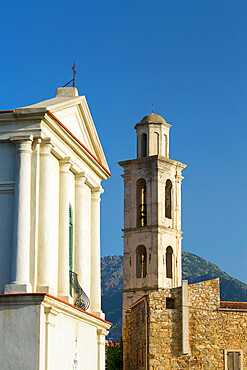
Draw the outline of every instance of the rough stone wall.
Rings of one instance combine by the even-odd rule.
[[[142,300],[132,308],[131,311],[126,314],[126,326],[124,331],[123,340],[123,354],[124,370],[131,369],[137,369],[144,370],[146,361],[146,309],[144,300]]]
[[[214,369],[221,370],[225,369],[224,362],[224,350],[243,350],[243,369],[247,369],[247,311],[228,310],[224,311],[220,309],[219,279],[189,285],[188,290],[189,322],[189,332],[190,354],[182,355],[182,288],[164,290],[151,293],[146,297],[148,305],[148,352],[149,370],[184,369]],[[125,370],[143,369],[143,367],[137,367],[133,359],[135,355],[133,351],[135,341],[141,346],[146,344],[146,338],[143,332],[143,327],[139,326],[134,318],[136,314],[134,308],[130,310],[129,317],[125,347],[125,357],[128,358],[128,365]],[[166,309],[166,298],[174,298],[175,302],[175,309]]]

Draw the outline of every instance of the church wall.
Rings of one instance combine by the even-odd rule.
[[[42,294],[27,294],[19,295],[0,295],[0,331],[1,335],[0,348],[0,369],[3,370],[40,370],[49,369],[53,370],[70,369],[74,368],[74,360],[79,357],[80,369],[91,369],[104,370],[105,350],[105,336],[110,326],[108,322],[99,319],[63,302]]]
[[[80,361],[80,369],[98,369],[97,364],[98,361],[97,356],[98,347],[97,338],[97,326],[91,325],[85,320],[81,320],[77,317],[62,311],[57,311],[60,313],[56,316],[52,318],[52,311],[49,318],[48,333],[45,333],[45,324],[46,320],[45,307],[42,307],[41,312],[41,320],[43,327],[43,348],[48,339],[49,347],[48,368],[56,370],[61,369],[72,369],[76,349],[77,349]],[[44,351],[40,353],[46,354]],[[43,357],[43,362],[45,362]]]
[[[0,370],[18,370],[22,369],[29,370],[38,370],[39,350],[39,306],[35,305],[28,305],[18,304],[17,302],[13,302],[14,298],[13,298],[12,303],[5,304],[1,304],[0,311],[0,331],[1,335],[0,348]]]
[[[10,281],[11,267],[12,243],[13,221],[14,193],[15,172],[16,152],[15,145],[9,142],[5,142],[0,144],[0,202],[1,206],[0,219],[0,236],[1,234],[0,243],[0,294],[4,292],[4,286]]]

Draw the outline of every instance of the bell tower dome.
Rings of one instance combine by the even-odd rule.
[[[123,284],[123,308],[127,308],[144,294],[154,290],[167,289],[181,286],[182,280],[181,257],[181,243],[182,239],[181,222],[181,194],[182,170],[187,166],[169,158],[169,133],[171,125],[166,122],[164,118],[159,115],[152,113],[144,117],[135,127],[137,135],[137,158],[119,163],[124,169],[124,214],[124,261]]]
[[[135,125],[135,127],[137,134],[137,158],[156,155],[161,155],[169,159],[169,132],[171,125],[167,123],[163,117],[156,114],[152,113],[145,116],[140,122]]]

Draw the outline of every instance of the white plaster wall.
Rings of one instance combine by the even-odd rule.
[[[15,169],[16,155],[15,144],[7,142],[9,143],[0,143],[0,203],[1,207],[0,218],[0,283],[0,294],[4,293],[4,288],[5,284],[9,283],[11,276],[11,266],[12,244],[13,220],[14,194]]]
[[[61,313],[52,320],[52,325],[48,325],[48,339],[43,332],[42,336],[49,344],[49,349],[48,370],[73,369],[73,363],[76,347],[78,351],[80,362],[80,370],[97,370],[97,328],[94,326],[87,323],[68,314]],[[45,315],[43,309],[42,311],[41,321],[45,322]],[[41,327],[45,328],[44,323]]]
[[[104,370],[104,366],[99,366],[99,358],[104,359],[105,346],[101,346],[101,352],[99,352],[98,335],[98,329],[103,329],[106,335],[106,329],[109,328],[109,324],[104,323],[64,304],[49,298],[48,304],[46,296],[34,296],[31,295],[23,297],[19,296],[6,297],[0,305],[0,370],[62,370],[73,369],[74,356],[77,349],[80,362],[79,370]]]
[[[50,232],[51,239],[51,243],[52,249],[51,249],[49,258],[53,261],[51,265],[52,265],[52,270],[50,273],[51,280],[50,281],[50,285],[52,289],[51,291],[53,295],[57,295],[57,288],[58,266],[58,246],[59,224],[59,161],[53,156],[51,156],[51,168],[52,170],[50,174],[51,178],[51,195],[52,203],[50,207],[50,220],[51,234]]]
[[[1,335],[0,340],[0,370],[18,370],[22,369],[29,370],[38,370],[39,346],[39,306],[28,306],[16,304],[11,305],[0,305],[0,331]]]

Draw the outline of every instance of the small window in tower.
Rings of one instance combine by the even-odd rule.
[[[175,300],[172,298],[166,298],[166,309],[175,309]]]
[[[172,217],[172,184],[171,180],[168,179],[166,182],[165,191],[165,217],[169,218],[170,220]]]
[[[154,155],[158,155],[159,153],[159,135],[156,131],[154,134]]]
[[[168,157],[167,148],[167,135],[164,134],[164,144],[163,155],[167,158]]]
[[[145,278],[147,274],[147,256],[146,247],[142,245],[141,245],[137,247],[136,252],[136,277],[139,278]]]
[[[129,260],[130,265],[131,267],[131,256]]]
[[[172,262],[173,254],[173,250],[171,246],[168,246],[166,249],[166,278],[172,278]]]
[[[149,254],[149,263],[151,263],[151,254]]]
[[[141,136],[140,140],[141,142],[141,157],[147,157],[147,134],[145,133],[144,132]]]
[[[147,220],[146,193],[146,182],[144,179],[140,179],[137,182],[136,187],[136,191],[137,211],[137,227],[141,227],[146,226]]]

